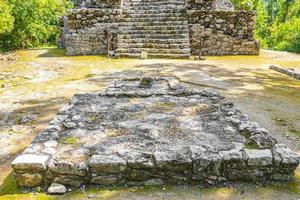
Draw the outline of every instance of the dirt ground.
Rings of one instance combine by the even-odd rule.
[[[97,56],[88,56],[66,57],[63,50],[51,48],[47,49],[21,51],[15,52],[19,60],[11,62],[0,62],[0,186],[0,200],[5,199],[118,199],[254,199],[300,199],[300,182],[299,169],[296,174],[296,179],[293,183],[274,186],[267,186],[263,187],[250,184],[240,183],[235,184],[231,187],[225,187],[210,189],[203,189],[192,187],[140,188],[120,188],[92,189],[72,192],[60,197],[51,196],[41,193],[34,193],[22,194],[15,182],[11,173],[10,162],[14,157],[28,146],[37,133],[45,127],[63,105],[67,103],[74,94],[98,91],[104,88],[107,83],[113,79],[131,76],[152,75],[168,75],[176,76],[189,87],[207,87],[216,89],[225,95],[227,99],[234,102],[237,108],[271,132],[279,141],[286,144],[300,154],[300,81],[274,71],[269,70],[270,65],[278,65],[300,69],[300,55],[288,53],[263,50],[259,56],[237,56],[209,57],[204,61],[200,61],[156,59],[146,60],[124,59],[109,59]]]

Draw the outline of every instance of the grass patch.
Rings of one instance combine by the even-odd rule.
[[[249,149],[259,149],[259,146],[253,141],[248,141],[245,145],[246,148]]]
[[[0,200],[52,200],[56,199],[55,197],[47,195],[42,193],[43,194],[18,194],[10,195],[0,196]]]
[[[13,173],[10,174],[4,179],[3,183],[0,187],[0,195],[17,194],[21,192],[20,188],[17,183],[14,177]]]

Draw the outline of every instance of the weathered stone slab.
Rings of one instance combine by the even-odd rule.
[[[117,175],[104,175],[102,176],[97,176],[93,178],[91,182],[95,184],[104,185],[111,185],[115,183],[116,183],[119,178]]]
[[[168,171],[173,171],[177,172],[184,171],[189,171],[192,167],[192,160],[187,156],[183,154],[177,153],[179,152],[163,151],[157,151],[154,153],[154,157],[157,168],[161,170]]]
[[[47,155],[28,154],[27,154],[24,154],[19,156],[12,162],[12,166],[14,170],[25,170],[40,171],[44,171],[46,170],[49,158],[49,156]]]
[[[119,80],[111,83],[104,92],[88,94],[75,94],[71,103],[60,110],[58,114],[48,127],[39,134],[28,148],[12,164],[17,182],[22,186],[29,187],[35,187],[45,184],[56,183],[72,187],[89,184],[108,185],[116,184],[135,185],[192,184],[214,185],[228,180],[233,181],[248,181],[259,182],[292,180],[293,173],[299,163],[298,155],[293,152],[284,145],[280,144],[265,130],[259,127],[257,123],[252,122],[238,110],[234,108],[233,103],[225,101],[223,96],[214,91],[208,90],[186,89],[173,77],[164,77],[156,78],[146,77]]]
[[[294,69],[290,68],[286,68],[277,66],[270,66],[270,70],[271,69],[278,72],[285,74],[294,78],[300,80],[300,72],[298,69],[298,71]]]
[[[47,191],[48,191],[49,194],[63,194],[67,192],[67,190],[65,186],[60,184],[54,183],[52,183],[50,187],[49,187]]]
[[[255,166],[259,167],[260,166],[264,166],[271,165],[273,160],[272,154],[270,150],[268,149],[261,150],[251,149],[245,149],[245,153],[248,159],[248,165],[251,166]]]
[[[125,170],[126,168],[126,163],[124,160],[117,156],[113,155],[93,155],[91,158],[90,162],[89,160],[89,165],[92,171],[96,173],[105,173],[103,174],[112,173],[119,173]]]

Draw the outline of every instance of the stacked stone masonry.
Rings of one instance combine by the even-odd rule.
[[[214,91],[208,90],[187,89],[181,85],[177,79],[170,77],[164,77],[154,78],[145,77],[120,80],[112,83],[105,92],[86,94],[78,94],[74,96],[71,103],[63,108],[45,130],[40,133],[26,150],[11,163],[17,182],[23,187],[53,186],[65,189],[60,184],[69,187],[78,187],[91,184],[102,185],[129,185],[192,184],[210,186],[233,181],[247,181],[263,183],[277,181],[289,181],[293,180],[293,174],[299,163],[299,157],[286,146],[278,143],[267,130],[259,127],[256,123],[249,121],[248,117],[235,108],[231,102],[226,102],[223,96]]]
[[[136,57],[140,57],[142,52],[147,52],[148,57],[162,57],[185,58],[195,55],[236,55],[240,54],[245,55],[259,55],[260,43],[253,38],[253,31],[255,23],[255,12],[251,11],[234,11],[232,5],[226,0],[124,0],[122,1],[86,0],[75,1],[75,8],[69,11],[67,15],[63,17],[62,30],[62,34],[60,40],[60,45],[66,48],[67,55],[84,55],[105,54],[109,53],[116,56]]]

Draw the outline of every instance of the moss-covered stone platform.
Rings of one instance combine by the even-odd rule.
[[[260,128],[234,107],[232,103],[225,101],[223,96],[213,91],[207,90],[188,89],[182,86],[176,79],[168,77],[160,78],[149,78],[145,77],[116,81],[109,85],[105,92],[89,94],[79,94],[74,96],[71,103],[63,108],[45,130],[41,132],[24,152],[12,162],[16,179],[21,186],[29,187],[46,186],[52,183],[58,183],[68,186],[77,187],[88,184],[109,185],[150,185],[173,184],[186,184],[213,185],[228,181],[251,181],[255,182],[282,181],[292,181],[294,171],[300,162],[298,156],[283,144],[279,144],[265,129]]]

